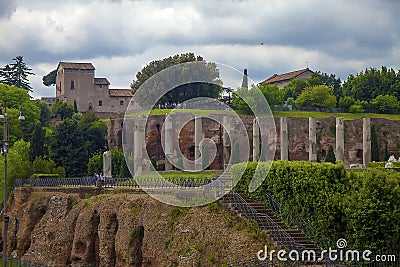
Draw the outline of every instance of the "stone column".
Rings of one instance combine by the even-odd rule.
[[[258,162],[260,158],[260,133],[259,129],[258,120],[259,119],[255,118],[253,120],[253,160],[254,162]]]
[[[280,120],[280,136],[281,154],[281,160],[288,160],[288,134],[287,117],[281,117]]]
[[[341,161],[344,162],[344,122],[343,118],[336,118],[336,159]]]
[[[134,131],[134,167],[135,175],[137,171],[141,172],[142,168],[143,154],[143,148],[145,141],[145,127],[146,121],[142,119],[137,119],[135,120]]]
[[[371,131],[370,118],[363,118],[363,163],[364,167],[367,167],[368,163],[371,162]]]
[[[226,115],[226,116],[223,117],[223,155],[224,169],[226,169],[228,167],[230,159],[230,152],[231,144],[229,135],[230,133],[230,117]]]
[[[195,160],[197,161],[195,164],[195,170],[201,170],[202,168],[202,162],[197,160],[200,158],[201,153],[200,149],[200,145],[199,145],[202,139],[202,121],[201,117],[195,117]]]
[[[314,162],[318,161],[317,160],[316,140],[316,123],[315,118],[310,117],[309,120],[309,161]]]
[[[112,178],[112,156],[111,151],[105,151],[103,154],[103,176],[106,178]]]
[[[164,146],[165,152],[164,150],[165,158],[165,171],[172,170],[172,163],[169,161],[172,160],[172,159],[174,151],[173,150],[172,129],[173,125],[172,118],[170,115],[168,118],[168,120],[166,115],[164,129]]]

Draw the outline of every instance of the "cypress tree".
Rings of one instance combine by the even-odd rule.
[[[379,162],[379,146],[376,133],[375,127],[376,126],[372,124],[371,127],[371,160],[377,162]]]
[[[325,158],[325,162],[327,162],[336,163],[336,159],[333,149],[332,145],[330,145],[326,156]]]

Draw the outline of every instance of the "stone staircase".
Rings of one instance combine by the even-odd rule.
[[[258,212],[256,213],[264,214],[268,216],[278,225],[291,237],[299,244],[304,246],[308,250],[312,250],[316,251],[318,256],[320,255],[320,250],[315,243],[306,237],[300,230],[286,227],[286,226],[280,219],[276,217],[273,211],[268,208],[262,203],[256,202],[251,199],[245,194],[240,193],[239,195],[252,207]],[[274,246],[280,246],[276,239],[274,242]],[[235,210],[238,214],[238,216],[242,216],[236,208]],[[273,236],[273,232],[269,233]],[[274,231],[280,231],[278,230],[271,230]]]
[[[260,227],[268,232],[275,250],[277,251],[283,249],[288,253],[292,250],[297,250],[300,254],[300,260],[302,251],[315,251],[315,259],[319,259],[321,255],[321,251],[316,244],[304,235],[299,229],[289,228],[278,218],[272,210],[268,208],[265,204],[254,201],[245,194],[241,193],[231,192],[223,198],[224,206],[228,208],[239,217],[243,217],[257,222]],[[246,261],[241,264],[231,266],[313,266],[340,266],[328,260],[317,261],[311,260],[307,257],[305,261],[293,262],[289,265],[286,265],[290,262],[285,263],[281,262],[274,264],[270,262],[261,262],[256,259],[249,259],[250,263]],[[225,182],[230,182],[231,178],[226,174]],[[285,257],[289,257],[287,253]]]

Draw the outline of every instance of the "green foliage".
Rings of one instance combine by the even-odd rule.
[[[51,111],[49,107],[48,103],[47,103],[43,101],[38,100],[34,100],[35,105],[40,109],[40,122],[42,125],[43,126],[48,122],[50,121],[51,113]]]
[[[75,114],[76,113],[78,112],[77,103],[75,99],[74,101],[74,105],[73,106]]]
[[[284,90],[280,90],[276,85],[274,86],[267,84],[260,84],[259,87],[263,95],[267,101],[271,109],[274,110],[274,106],[277,105],[282,105],[284,102],[284,98],[285,92]]]
[[[355,99],[351,96],[344,96],[340,98],[339,103],[339,107],[342,108],[349,108],[355,103]]]
[[[103,152],[106,150],[107,142],[106,138],[105,138],[107,130],[107,125],[96,116],[92,111],[87,111],[82,117],[79,121],[78,124],[82,131],[84,135],[85,141],[85,147],[87,151],[88,155],[92,155],[94,153],[99,152]],[[79,112],[74,114],[80,114]]]
[[[384,161],[388,161],[388,160],[390,156],[388,150],[388,143],[386,140],[385,144],[384,157]]]
[[[151,164],[155,171],[156,169],[157,171],[157,166],[158,168],[157,163],[157,158],[154,156],[152,156],[150,160],[151,162]]]
[[[307,88],[307,82],[301,79],[293,79],[283,88],[284,94],[284,99],[287,100],[290,98],[292,98],[295,100],[301,93],[306,86]]]
[[[9,190],[12,187],[16,179],[26,179],[30,177],[32,173],[32,165],[29,159],[29,151],[30,143],[25,141],[21,139],[15,142],[13,146],[9,148],[9,152],[7,158],[7,186]],[[5,176],[4,175],[4,157],[1,157],[1,165],[0,163],[1,177]]]
[[[62,119],[71,118],[74,113],[74,107],[69,104],[65,102],[57,100],[55,104],[52,106],[51,110],[52,114],[58,114],[60,115]]]
[[[332,145],[330,145],[328,149],[328,150],[327,154],[325,158],[325,162],[336,163],[336,159]]]
[[[377,138],[375,126],[373,123],[371,126],[371,160],[374,161],[378,162],[380,157],[379,143]]]
[[[31,68],[29,68],[23,60],[23,56],[18,55],[13,59],[15,63],[8,64],[0,69],[0,83],[4,83],[10,86],[15,86],[24,89],[29,92],[32,92],[32,88],[30,85],[28,77],[30,75],[34,75]]]
[[[8,136],[11,144],[17,140],[23,138],[26,140],[29,140],[36,124],[39,123],[40,114],[40,110],[30,98],[29,93],[24,89],[13,86],[9,86],[4,84],[0,84],[0,101],[4,112],[3,104],[5,100],[6,101],[8,125],[9,130],[9,134]],[[18,120],[20,108],[23,112],[24,117],[25,115],[25,120],[23,121]]]
[[[141,104],[147,104],[148,98],[155,99],[162,95],[162,97],[157,104],[183,102],[198,97],[206,97],[215,98],[219,97],[223,90],[222,83],[219,79],[219,71],[216,67],[216,64],[211,62],[207,62],[200,56],[195,56],[192,52],[184,54],[172,56],[159,60],[152,61],[136,74],[136,80],[130,85],[135,94],[136,100]],[[182,73],[182,76],[178,77],[175,74],[172,81],[168,71],[160,72],[172,66],[187,62],[198,62],[200,65],[190,66],[182,72],[188,71],[195,81],[196,77],[205,82],[185,84],[183,79],[181,82],[179,79],[184,77],[188,73]],[[163,92],[164,88],[174,88],[174,89],[166,94],[159,92]],[[150,83],[149,78],[156,74],[158,72],[157,79],[153,79]],[[137,90],[143,85],[145,86],[145,90]],[[181,83],[184,84],[175,88],[176,85]]]
[[[335,96],[336,100],[336,104],[338,104],[340,98],[342,97],[343,93],[342,91],[340,78],[336,78],[335,74],[331,74],[329,75],[326,73],[322,73],[318,71],[318,72],[312,74],[312,77],[306,80],[308,86],[324,85],[330,88],[332,88],[333,92],[334,97]]]
[[[87,167],[87,174],[88,176],[92,176],[95,172],[96,173],[102,172],[103,168],[103,154],[101,153],[94,153],[89,159]]]
[[[400,106],[400,103],[396,97],[392,95],[378,95],[377,97],[371,100],[371,106],[374,108],[380,109],[378,110],[383,113],[390,111],[395,111],[399,110]]]
[[[336,99],[334,95],[333,94],[333,89],[325,85],[315,85],[317,86],[306,87],[295,101],[295,105],[298,107],[335,107],[336,103]]]
[[[29,158],[32,163],[35,159],[35,158],[40,156],[42,157],[46,155],[47,155],[47,149],[45,146],[45,130],[43,130],[41,124],[38,123],[35,127],[32,136],[30,144],[29,157]]]
[[[56,164],[65,168],[67,176],[72,177],[81,177],[85,175],[87,171],[88,156],[86,148],[86,142],[81,127],[78,126],[78,121],[71,119],[66,119],[56,126],[50,141],[50,158],[52,158]]]
[[[398,88],[400,87],[400,74],[398,71],[397,75],[393,69],[387,69],[386,67],[382,67],[380,71],[374,68],[367,69],[363,72],[361,72],[356,75],[349,75],[347,79],[342,86],[344,94],[352,97],[356,100],[364,100],[368,101],[375,98],[380,95],[390,95],[395,96],[398,100],[400,96]]]
[[[240,180],[234,189],[239,192],[246,192],[251,197],[260,201],[266,201],[265,191],[269,193],[282,204],[284,214],[286,219],[286,223],[290,224],[292,216],[299,214],[317,229],[317,234],[321,234],[329,238],[331,244],[335,244],[337,239],[345,237],[348,242],[348,247],[363,249],[398,250],[400,246],[399,238],[400,228],[400,214],[398,208],[400,204],[400,173],[387,170],[370,170],[363,172],[347,172],[343,164],[300,162],[274,161],[267,176],[268,163],[258,163],[254,162],[237,164],[231,167],[231,172],[234,180]],[[253,177],[255,175],[254,179],[261,179],[267,177],[256,191],[249,193],[248,186]],[[256,176],[254,173],[255,169],[259,165],[260,171]],[[244,169],[243,177],[237,176]]]
[[[56,84],[57,69],[56,71],[56,69],[52,71],[51,72],[44,76],[43,76],[42,80],[44,85],[47,86],[51,86]]]
[[[54,161],[50,159],[45,159],[41,157],[36,157],[32,164],[32,170],[34,174],[56,174],[58,178],[59,177],[66,177],[66,172],[64,168],[62,167],[57,167]]]
[[[362,106],[357,104],[354,104],[350,106],[349,111],[351,113],[363,113],[364,111],[363,107]]]
[[[125,158],[124,153],[117,149],[113,150],[111,155],[112,159],[112,167],[111,165],[112,176],[117,178],[122,177],[122,178],[131,177]],[[103,172],[103,152],[97,152],[92,155],[89,159],[87,166],[87,175],[91,176],[95,173]],[[128,159],[133,167],[133,159],[129,155]]]
[[[254,87],[253,87],[249,89],[245,88],[240,88],[235,92],[233,93],[232,97],[232,101],[235,108],[247,114],[253,114],[253,111],[259,113],[264,113],[268,112],[265,108],[263,104],[265,103],[265,98],[263,94],[258,88]]]

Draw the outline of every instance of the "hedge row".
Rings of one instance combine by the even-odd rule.
[[[231,169],[232,175],[235,180],[240,179],[235,188],[239,192],[245,192],[253,199],[266,202],[266,191],[284,206],[284,213],[289,215],[288,218],[296,214],[300,215],[316,228],[318,234],[328,237],[332,245],[340,238],[344,238],[348,241],[349,247],[360,249],[375,249],[386,250],[400,249],[400,174],[390,170],[370,170],[363,172],[347,172],[343,164],[319,163],[314,163],[303,161],[276,161],[272,164],[264,162],[260,163],[259,171],[254,175],[257,163],[242,163],[233,165]],[[257,179],[262,179],[268,173],[267,177],[256,191],[249,193],[248,186],[253,177]],[[241,178],[238,173],[244,172]]]

